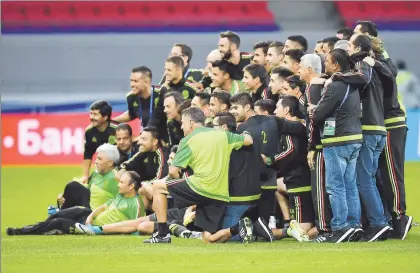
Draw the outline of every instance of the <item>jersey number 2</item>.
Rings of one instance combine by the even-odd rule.
[[[265,132],[266,131],[261,131],[261,133],[263,140],[263,144],[266,144],[267,142],[267,136]]]

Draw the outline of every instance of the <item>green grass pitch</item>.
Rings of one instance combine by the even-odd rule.
[[[243,272],[339,272],[405,272],[420,272],[420,227],[413,227],[405,241],[389,240],[385,242],[367,243],[324,244],[298,243],[290,239],[270,243],[258,243],[243,245],[231,243],[212,245],[207,245],[199,241],[176,239],[169,245],[146,245],[141,242],[145,237],[127,235],[123,236],[38,236],[8,237],[5,233],[6,227],[26,225],[44,220],[47,215],[47,206],[55,203],[56,195],[62,191],[64,186],[71,178],[80,174],[80,167],[3,167],[1,181],[1,230],[2,234],[1,271],[6,273],[13,272],[19,273],[32,272],[52,273],[97,272],[105,273],[110,272]],[[406,187],[408,207],[408,214],[414,216],[414,221],[420,221],[420,190],[419,175],[420,163],[406,163]]]

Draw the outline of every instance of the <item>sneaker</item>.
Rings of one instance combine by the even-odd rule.
[[[253,223],[254,229],[254,231],[255,235],[262,238],[266,241],[273,242],[274,240],[274,235],[272,231],[268,226],[265,220],[260,217]]]
[[[393,236],[394,238],[404,240],[406,237],[408,233],[411,228],[413,220],[413,217],[411,216],[402,215],[398,217],[400,218],[395,219],[394,224],[394,231]]]
[[[193,231],[187,230],[185,230],[185,231],[181,233],[179,237],[187,239],[197,239],[202,240],[202,232]]]
[[[364,230],[359,227],[357,228],[355,228],[353,234],[351,234],[348,240],[348,242],[357,242],[362,238],[364,233],[363,231]]]
[[[169,233],[164,237],[160,237],[158,234],[158,232],[155,232],[152,236],[152,237],[143,241],[143,243],[148,243],[152,244],[161,243],[171,243],[171,235]]]
[[[80,223],[76,223],[75,226],[75,234],[83,234],[94,235],[103,234],[103,231],[97,226],[88,225],[84,225]]]
[[[329,239],[332,235],[332,233],[324,232],[320,233],[319,233],[317,237],[311,240],[311,242],[318,243],[323,243],[329,241]]]
[[[250,219],[246,217],[239,221],[239,234],[242,239],[244,240],[241,242],[246,244],[252,242],[254,238],[253,233],[253,225]]]
[[[307,242],[309,241],[309,237],[303,229],[301,228],[299,224],[296,220],[292,220],[290,223],[290,225],[287,231],[288,235],[294,238],[298,241],[301,242]]]
[[[329,239],[328,242],[335,243],[339,243],[348,241],[348,240],[353,233],[354,233],[355,229],[350,227],[347,227],[337,231],[333,231],[332,236],[327,239]]]
[[[6,229],[6,234],[10,236],[17,235],[19,235],[18,229],[16,228],[10,228],[10,227]]]
[[[359,241],[362,242],[367,242],[382,241],[387,239],[389,235],[388,232],[390,228],[387,224],[386,226],[380,227],[368,227],[364,233],[364,234],[360,239]]]

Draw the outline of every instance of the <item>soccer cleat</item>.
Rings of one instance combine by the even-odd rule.
[[[386,226],[380,227],[368,227],[365,232],[363,236],[361,237],[359,241],[362,242],[366,242],[383,241],[387,239],[389,235],[389,232],[388,232],[390,228],[387,224]]]
[[[158,234],[158,232],[155,232],[152,236],[152,237],[143,241],[143,243],[155,244],[158,243],[171,243],[171,235],[169,233],[164,237],[160,237]]]
[[[253,225],[250,219],[246,217],[239,221],[239,234],[242,239],[243,239],[242,243],[247,244],[252,242],[253,240],[254,242],[253,229]]]
[[[187,239],[200,239],[201,241],[202,237],[202,232],[191,231],[189,230],[185,230],[185,231],[181,233],[179,237]]]
[[[362,238],[364,234],[363,229],[362,229],[358,227],[359,228],[355,228],[354,232],[350,236],[348,240],[348,242],[357,242]]]
[[[355,229],[350,227],[348,227],[340,230],[334,231],[333,231],[332,235],[327,242],[334,243],[339,243],[348,241],[348,240],[353,233],[354,233]]]
[[[333,235],[331,233],[323,232],[324,233],[319,233],[317,237],[311,240],[311,242],[318,243],[322,243],[327,242],[331,239],[329,238]]]
[[[275,238],[274,239],[274,235],[272,231],[268,226],[265,220],[260,217],[253,223],[253,230],[256,236],[261,237],[266,241],[273,242]]]
[[[17,228],[12,228],[8,227],[6,230],[6,234],[10,236],[17,235],[19,235],[19,229]]]
[[[75,233],[77,234],[81,234],[96,235],[103,234],[103,231],[98,227],[100,226],[85,225],[78,223],[76,223],[75,226]]]
[[[411,228],[413,220],[413,217],[411,216],[401,215],[401,216],[394,220],[394,227],[393,238],[404,240],[406,237],[408,233]]]
[[[303,229],[301,228],[299,224],[296,220],[292,220],[291,222],[290,220],[290,225],[287,231],[288,235],[296,239],[297,241],[301,242],[305,242],[309,241],[309,237]]]

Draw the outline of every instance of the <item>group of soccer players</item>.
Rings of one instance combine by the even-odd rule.
[[[100,234],[125,234],[129,233],[152,234],[144,243],[171,243],[171,235],[186,238],[199,238],[208,243],[232,241],[271,241],[293,236],[297,241],[328,242],[382,241],[389,238],[404,239],[411,227],[413,218],[405,214],[404,153],[407,130],[405,110],[398,95],[395,78],[398,73],[385,50],[374,23],[369,21],[358,21],[355,30],[341,29],[334,36],[318,41],[313,53],[309,53],[306,39],[299,35],[291,36],[285,41],[266,41],[255,43],[252,54],[240,52],[240,37],[232,31],[220,33],[217,48],[209,53],[205,69],[191,69],[192,49],[184,44],[174,44],[165,63],[164,74],[158,85],[152,84],[152,71],[145,66],[133,68],[130,76],[131,90],[126,96],[128,111],[112,119],[112,107],[105,100],[92,103],[90,114],[91,124],[86,130],[82,178],[69,183],[57,199],[58,206],[44,222],[20,228],[7,228],[8,235],[77,233]],[[142,134],[135,137],[126,122],[137,119],[142,125]],[[92,158],[96,150],[95,171],[89,175]]]

